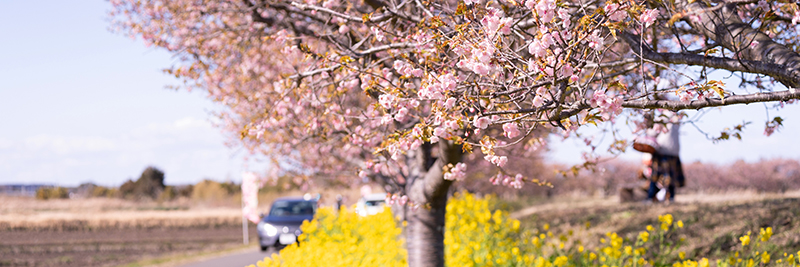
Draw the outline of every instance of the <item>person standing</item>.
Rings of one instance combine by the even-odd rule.
[[[685,185],[685,176],[682,169],[682,164],[680,160],[680,143],[679,138],[681,113],[665,112],[661,117],[666,119],[655,124],[654,128],[658,134],[656,138],[657,145],[653,154],[652,167],[654,172],[652,176],[650,187],[648,191],[648,197],[656,201],[658,200],[658,194],[660,190],[666,190],[663,200],[668,202],[673,202],[675,198],[675,186],[682,187]]]

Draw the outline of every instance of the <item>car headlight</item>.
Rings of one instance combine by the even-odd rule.
[[[263,225],[263,229],[269,237],[270,236],[274,236],[277,234],[278,230],[277,228],[272,225],[268,223],[264,223]]]

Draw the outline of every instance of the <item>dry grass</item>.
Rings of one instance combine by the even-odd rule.
[[[42,212],[30,214],[8,214],[0,215],[0,229],[11,230],[54,230],[58,231],[106,228],[124,229],[129,228],[149,228],[166,227],[170,228],[183,227],[206,227],[241,223],[241,210],[235,209],[204,209],[200,210],[182,210],[160,211],[153,210],[143,211],[82,212],[68,211]]]
[[[70,231],[113,228],[118,229],[138,228],[143,229],[162,228],[212,227],[224,225],[241,225],[241,196],[237,194],[224,198],[216,197],[212,200],[181,198],[171,202],[135,202],[121,199],[105,198],[38,200],[31,198],[0,196],[0,231],[7,230]],[[354,204],[360,195],[357,189],[325,190],[320,192],[322,205],[334,205],[336,195],[340,194],[344,196],[346,204]],[[260,209],[264,212],[268,211],[270,203],[280,196],[301,196],[305,193],[298,190],[278,193],[261,193],[259,197]]]
[[[563,198],[544,204],[521,209],[512,213],[512,217],[520,219],[524,228],[529,230],[540,229],[547,223],[555,234],[574,231],[588,247],[599,245],[598,241],[608,232],[616,232],[625,237],[634,240],[639,232],[644,230],[648,224],[658,226],[657,216],[670,213],[678,220],[684,220],[686,227],[678,230],[678,235],[686,240],[686,245],[681,249],[687,256],[717,258],[724,256],[738,245],[738,237],[750,231],[758,233],[760,227],[773,227],[776,233],[772,240],[771,253],[796,252],[800,249],[800,221],[797,216],[800,212],[800,191],[796,190],[783,193],[759,193],[753,190],[708,194],[697,193],[677,196],[677,202],[670,205],[635,203],[620,203],[614,198],[597,198],[571,199]],[[585,226],[588,222],[591,226],[588,230]]]

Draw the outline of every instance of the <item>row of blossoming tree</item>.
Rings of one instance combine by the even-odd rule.
[[[800,19],[798,5],[785,0],[519,0],[442,0],[323,0],[111,0],[113,29],[173,53],[178,61],[166,71],[182,80],[185,88],[207,91],[208,97],[228,108],[219,114],[223,126],[253,153],[270,157],[281,170],[350,184],[370,178],[398,195],[397,202],[405,206],[410,266],[443,266],[443,226],[448,187],[463,177],[467,167],[462,161],[464,153],[479,153],[498,170],[492,181],[516,188],[535,180],[504,169],[509,158],[503,151],[534,152],[546,145],[546,134],[573,135],[583,127],[591,127],[623,117],[640,129],[647,127],[643,115],[654,110],[683,110],[756,102],[791,101],[800,97],[800,59],[796,24]],[[713,70],[732,74],[738,87],[711,79]],[[263,185],[271,174],[264,174],[245,184]],[[610,149],[624,149],[627,140],[619,136]],[[780,125],[780,119],[767,122],[768,133]]]

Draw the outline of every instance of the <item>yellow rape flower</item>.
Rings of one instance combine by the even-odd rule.
[[[739,238],[742,244],[742,246],[747,246],[750,242],[750,232],[748,232],[748,234]]]
[[[764,264],[765,264],[769,263],[770,259],[770,254],[766,251],[765,250],[761,256],[762,260],[760,261]]]
[[[646,227],[647,231],[651,231],[650,232],[654,231],[654,229],[652,225],[647,225]]]
[[[679,255],[678,253],[680,259],[683,260],[685,259],[685,252],[681,251],[680,253],[679,251]]]
[[[767,227],[766,229],[764,228],[760,228],[760,238],[762,242],[766,242],[770,239],[773,234],[773,231],[771,227]]]
[[[664,224],[671,225],[673,222],[673,216],[670,214],[666,214],[664,215],[660,215],[658,220]]]
[[[684,226],[684,224],[682,220],[678,220],[680,221],[677,221],[677,224],[678,228],[683,228]]]
[[[565,256],[559,256],[554,260],[553,265],[557,266],[558,267],[564,266],[568,261],[568,258]]]
[[[643,231],[641,233],[640,231],[639,237],[643,242],[647,242],[649,238],[649,232]]]
[[[698,267],[709,267],[709,260],[706,258],[702,258],[698,263]]]

